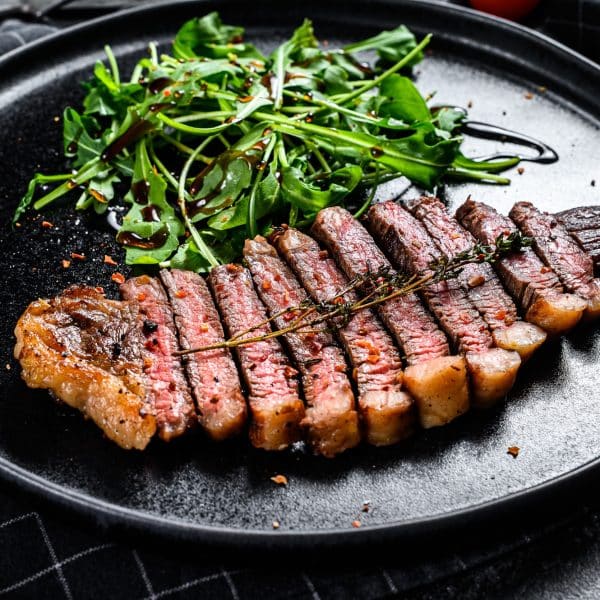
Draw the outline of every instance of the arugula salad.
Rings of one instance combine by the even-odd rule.
[[[339,49],[318,42],[309,19],[267,57],[244,39],[244,28],[223,24],[217,12],[184,23],[174,39],[171,54],[159,54],[155,44],[149,45],[149,55],[141,59],[128,77],[124,77],[109,46],[105,47],[107,62],[97,62],[80,111],[69,106],[63,114],[64,152],[73,170],[62,174],[35,174],[14,215],[15,223],[29,207],[39,210],[68,194],[77,210],[94,210],[101,215],[123,200],[127,208],[117,235],[129,265],[157,265],[203,272],[238,257],[245,238],[269,233],[276,225],[308,226],[321,208],[336,204],[354,207],[357,217],[367,208],[378,185],[402,175],[427,190],[450,178],[505,184],[510,181],[498,173],[519,163],[518,157],[494,161],[475,161],[462,155],[460,125],[466,114],[451,108],[432,110],[409,76],[410,68],[422,60],[430,35],[419,41],[404,25]],[[370,64],[362,62],[365,51],[376,57]]]

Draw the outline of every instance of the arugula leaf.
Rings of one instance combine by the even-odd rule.
[[[392,30],[382,32],[375,36],[359,42],[345,46],[344,51],[350,53],[363,52],[369,50],[375,50],[380,58],[384,61],[390,63],[394,63],[399,61],[417,46],[417,42],[414,36],[407,27],[402,25]],[[423,56],[421,51],[408,65],[413,66],[422,60]]]
[[[173,43],[173,53],[176,58],[187,59],[199,57],[214,58],[224,58],[231,54],[242,57],[265,58],[252,44],[242,43],[244,32],[243,28],[223,24],[217,12],[213,12],[201,18],[195,18],[185,23],[178,32]]]
[[[380,85],[380,95],[386,97],[379,107],[379,115],[386,117],[391,117],[409,123],[413,123],[417,121],[427,121],[431,119],[431,113],[425,101],[413,83],[409,78],[396,74],[392,74]]]
[[[75,167],[80,167],[87,163],[91,160],[100,156],[104,148],[104,145],[101,139],[92,137],[92,134],[97,132],[98,126],[94,119],[91,117],[80,115],[74,108],[68,107],[64,110],[63,119],[63,143],[65,156],[76,159],[72,162]]]

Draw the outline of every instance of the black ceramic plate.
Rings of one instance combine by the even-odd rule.
[[[306,547],[316,543],[346,545],[404,535],[425,535],[438,528],[503,513],[566,489],[600,463],[600,405],[598,401],[600,334],[588,327],[543,348],[523,370],[510,397],[491,411],[470,414],[446,428],[420,433],[403,446],[381,449],[362,447],[330,461],[301,453],[269,454],[253,450],[245,440],[215,446],[196,434],[167,445],[156,441],[145,453],[123,452],[76,412],[53,402],[46,393],[27,391],[10,356],[14,321],[32,298],[54,294],[72,282],[90,282],[116,293],[102,255],[121,256],[106,225],[59,209],[43,215],[56,226],[48,231],[41,226],[42,216],[31,215],[15,233],[6,224],[33,170],[53,171],[62,168],[60,126],[56,118],[67,104],[77,104],[82,96],[80,84],[108,41],[120,58],[131,63],[152,39],[167,43],[183,20],[218,8],[227,21],[246,25],[249,37],[267,49],[307,16],[314,19],[319,36],[333,43],[361,38],[404,22],[419,33],[434,32],[433,52],[417,69],[418,86],[425,92],[436,92],[439,103],[472,104],[472,118],[507,126],[544,139],[560,153],[560,162],[550,166],[526,164],[523,174],[511,173],[514,183],[508,188],[468,185],[449,186],[444,193],[451,203],[460,202],[470,193],[506,211],[515,200],[528,199],[547,211],[598,202],[592,179],[600,180],[599,69],[563,47],[519,27],[454,7],[411,0],[284,3],[259,0],[176,3],[124,13],[71,29],[0,60],[0,201],[2,207],[0,313],[0,471],[3,477],[72,510],[94,516],[95,522],[239,547]],[[59,263],[73,251],[85,253],[88,259],[64,270]],[[288,487],[277,487],[269,479],[279,472],[289,477]],[[516,461],[506,451],[514,444],[522,449]],[[364,527],[354,530],[350,524],[360,515]],[[359,513],[363,501],[370,501],[370,513]],[[273,519],[281,522],[279,531],[272,531]]]

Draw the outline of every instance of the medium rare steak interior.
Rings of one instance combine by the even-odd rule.
[[[508,392],[519,364],[544,341],[545,335],[568,331],[590,307],[596,285],[589,260],[558,221],[525,202],[517,204],[511,215],[534,241],[534,249],[511,250],[494,264],[500,278],[484,263],[470,263],[453,279],[418,288],[431,313],[410,287],[389,300],[383,291],[393,281],[407,282],[395,271],[382,251],[419,279],[427,275],[431,259],[450,260],[458,253],[472,248],[474,237],[493,246],[497,236],[517,231],[513,221],[480,202],[467,201],[456,213],[464,228],[434,198],[422,198],[408,204],[409,212],[396,203],[385,203],[370,209],[371,235],[347,210],[333,206],[318,213],[312,231],[323,247],[309,235],[284,226],[268,241],[260,236],[245,243],[244,266],[233,264],[216,267],[207,278],[188,271],[162,270],[157,278],[145,275],[127,280],[121,287],[122,301],[106,299],[101,289],[74,285],[53,299],[33,301],[17,322],[15,354],[22,366],[22,376],[28,386],[46,389],[93,420],[109,438],[124,448],[144,449],[156,434],[165,441],[186,433],[197,420],[209,437],[219,441],[242,433],[250,413],[249,437],[255,447],[278,451],[304,439],[315,453],[330,457],[356,446],[362,438],[374,445],[394,444],[413,431],[413,405],[424,428],[445,424],[467,411],[471,402],[483,406]],[[439,322],[463,356],[450,354],[448,342]],[[375,311],[361,306],[380,296]],[[342,304],[342,312],[327,313]],[[515,302],[526,319],[521,321]]]

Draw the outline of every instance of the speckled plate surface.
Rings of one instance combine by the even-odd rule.
[[[358,544],[402,536],[422,536],[444,527],[471,524],[554,497],[590,474],[600,461],[599,329],[583,328],[541,350],[522,370],[511,396],[491,411],[470,414],[446,428],[420,433],[402,446],[380,449],[362,447],[329,461],[300,452],[279,454],[254,451],[244,439],[217,446],[194,434],[167,445],[154,441],[145,453],[123,452],[76,412],[52,401],[46,393],[29,391],[20,380],[18,366],[11,358],[14,322],[31,299],[54,294],[73,282],[92,282],[115,294],[110,268],[101,262],[105,252],[121,258],[107,224],[59,208],[26,217],[20,230],[10,231],[8,220],[33,171],[62,169],[60,124],[54,121],[68,103],[77,105],[83,95],[79,82],[86,77],[106,42],[122,60],[133,62],[151,38],[167,44],[183,20],[218,8],[226,21],[245,24],[250,38],[265,49],[273,45],[306,16],[313,18],[319,36],[332,42],[358,39],[404,22],[419,33],[434,32],[433,52],[417,69],[417,84],[423,92],[437,92],[436,102],[471,106],[471,118],[496,123],[542,138],[559,152],[560,162],[549,166],[526,164],[524,173],[512,172],[513,184],[504,188],[479,185],[451,185],[442,192],[452,205],[471,194],[505,211],[517,200],[532,200],[542,209],[554,211],[581,204],[598,203],[600,152],[600,69],[552,41],[515,26],[455,7],[413,0],[321,2],[284,3],[256,0],[252,3],[231,1],[174,3],[114,15],[61,33],[0,60],[0,182],[2,283],[0,287],[0,475],[58,505],[92,517],[98,524],[235,547],[288,548]],[[73,252],[84,252],[89,259],[64,270],[59,263]],[[279,472],[289,477],[288,487],[278,487],[269,480]],[[499,145],[468,142],[485,153]],[[506,453],[509,445],[522,448],[516,460]],[[397,194],[402,187],[382,189],[382,198]],[[40,226],[43,217],[56,225],[50,231]],[[363,526],[354,530],[350,524],[360,515]],[[363,501],[370,501],[370,512],[360,513]],[[278,532],[272,529],[273,519],[282,523]]]

